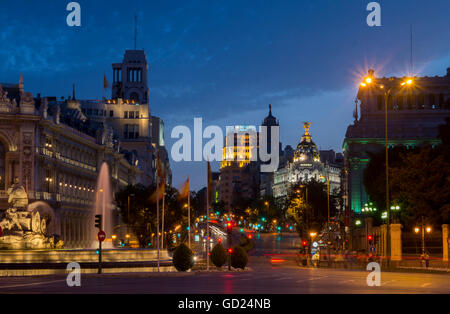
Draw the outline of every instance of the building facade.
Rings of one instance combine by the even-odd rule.
[[[357,95],[357,103],[359,101],[361,116],[356,109],[354,123],[348,127],[343,145],[347,175],[346,183],[348,206],[353,213],[361,213],[361,209],[370,201],[363,185],[363,173],[369,161],[369,154],[385,150],[385,104],[384,91],[374,87],[382,84],[385,90],[392,89],[387,99],[388,143],[389,148],[399,145],[403,145],[410,148],[425,144],[436,145],[440,143],[438,137],[438,125],[445,123],[445,118],[450,116],[450,67],[445,76],[425,77],[415,77],[411,86],[401,84],[406,79],[397,77],[387,78],[376,78],[372,69],[368,75],[374,82],[373,86],[361,86]]]
[[[254,126],[236,126],[232,129],[227,131],[227,135],[225,139],[225,144],[223,150],[223,157],[221,163],[219,184],[218,188],[219,192],[219,200],[225,204],[226,210],[230,210],[234,202],[240,198],[256,198],[259,194],[259,164],[257,160],[258,142],[258,133]]]
[[[329,180],[330,190],[330,194],[334,194],[339,193],[341,182],[341,169],[343,165],[343,158],[336,157],[334,150],[324,151],[319,151],[317,145],[312,141],[312,137],[309,131],[311,123],[305,122],[304,127],[305,131],[293,155],[292,161],[287,160],[274,174],[273,189],[273,196],[279,200],[287,197],[291,186],[297,183],[301,182],[305,183],[311,180],[322,181]]]
[[[84,248],[91,247],[97,179],[101,165],[106,162],[110,168],[112,189],[115,190],[134,182],[142,173],[140,169],[117,150],[120,142],[114,142],[111,132],[107,127],[89,119],[82,113],[79,103],[72,101],[58,102],[44,98],[34,99],[32,94],[24,91],[24,84],[21,76],[19,84],[1,84],[0,91],[0,210],[8,209],[8,196],[6,192],[16,177],[25,189],[31,202],[42,201],[51,206],[52,210],[49,221],[48,232],[59,236],[67,248]]]

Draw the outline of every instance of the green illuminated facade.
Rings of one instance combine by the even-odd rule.
[[[439,144],[438,133],[438,125],[445,123],[445,118],[450,116],[450,67],[446,76],[426,77],[415,77],[413,85],[405,87],[400,84],[405,78],[375,78],[372,71],[368,71],[374,82],[371,86],[361,86],[357,95],[355,118],[354,123],[348,127],[343,145],[347,175],[346,181],[347,187],[347,206],[355,213],[361,213],[361,208],[370,201],[363,185],[363,173],[369,161],[369,153],[383,151],[385,147],[385,91],[391,89],[390,94],[387,98],[388,102],[388,146],[393,147],[401,145],[412,148],[426,144],[433,145]],[[358,103],[361,114],[358,118]],[[383,89],[375,87],[383,84]]]

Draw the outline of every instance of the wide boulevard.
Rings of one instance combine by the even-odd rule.
[[[249,270],[240,272],[214,271],[198,271],[187,273],[146,273],[88,274],[81,274],[81,287],[68,287],[66,283],[66,276],[60,275],[29,277],[6,277],[0,278],[0,293],[143,293],[160,293],[199,294],[203,293],[226,294],[256,294],[260,293],[275,294],[320,293],[450,293],[450,279],[449,274],[440,274],[409,272],[381,272],[381,285],[371,287],[367,285],[366,279],[369,272],[361,270],[348,270],[317,268],[301,268],[294,261],[289,259],[288,255],[294,253],[298,244],[298,239],[292,234],[280,236],[275,234],[255,237],[256,247],[250,259]],[[281,254],[269,257],[264,254]],[[272,258],[278,262],[273,264]]]

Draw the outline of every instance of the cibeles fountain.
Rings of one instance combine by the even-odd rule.
[[[0,249],[57,249],[63,247],[63,242],[53,235],[53,233],[56,223],[56,217],[52,208],[47,204],[40,201],[29,204],[28,196],[23,186],[19,185],[19,179],[15,177],[13,185],[7,191],[9,208],[4,211],[0,214],[0,226],[2,230],[2,235],[0,238]]]
[[[89,263],[90,266],[83,265],[82,272],[96,272],[98,257],[97,251],[98,245],[97,234],[98,230],[94,226],[94,219],[95,214],[101,214],[103,228],[107,235],[107,239],[104,243],[102,257],[104,263],[112,262],[116,265],[131,262],[150,262],[154,266],[134,268],[117,266],[104,270],[109,272],[132,271],[156,271],[157,251],[153,249],[114,248],[111,239],[113,229],[113,222],[111,210],[113,205],[113,192],[110,182],[110,174],[107,164],[103,162],[99,175],[97,185],[97,194],[95,206],[92,210],[92,219],[90,231],[92,242],[88,247],[67,249],[59,238],[62,226],[53,208],[43,201],[37,201],[29,203],[28,195],[24,187],[19,183],[19,179],[15,178],[13,183],[7,191],[8,195],[8,208],[0,210],[0,225],[2,232],[0,239],[0,276],[15,276],[44,274],[65,273],[65,267],[67,263],[75,262],[82,263]],[[174,270],[170,263],[170,258],[165,249],[160,251],[160,260],[163,271]],[[43,263],[59,265],[62,267],[56,266],[45,268],[34,266]],[[2,267],[9,264],[22,264],[21,268],[15,267]]]

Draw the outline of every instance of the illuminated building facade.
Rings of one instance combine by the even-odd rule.
[[[92,214],[96,196],[96,184],[101,165],[105,161],[110,168],[112,189],[116,190],[129,184],[134,184],[141,174],[141,170],[129,159],[119,152],[120,142],[114,140],[111,130],[107,125],[90,119],[82,113],[80,103],[74,100],[58,101],[54,98],[33,98],[32,94],[24,91],[24,86],[22,76],[18,84],[1,84],[0,89],[0,209],[9,208],[7,191],[16,176],[27,192],[30,202],[44,201],[52,207],[55,215],[49,233],[59,235],[68,248],[90,247],[93,224]]]
[[[304,125],[305,132],[293,155],[292,161],[287,161],[285,166],[276,171],[274,175],[273,188],[273,196],[278,199],[287,197],[290,187],[295,184],[301,182],[305,183],[311,180],[324,181],[328,178],[330,185],[330,194],[334,193],[338,193],[341,183],[341,171],[343,159],[338,156],[341,154],[336,155],[333,150],[325,151],[319,151],[318,146],[312,141],[312,137],[309,131],[311,123],[305,122]]]
[[[347,128],[346,137],[343,144],[347,174],[347,196],[349,208],[356,213],[360,213],[363,206],[370,201],[363,185],[363,173],[369,161],[369,153],[383,151],[385,147],[385,105],[384,90],[392,88],[388,100],[387,108],[388,112],[388,147],[403,145],[410,148],[425,144],[436,145],[440,143],[438,137],[438,125],[445,123],[445,118],[450,116],[450,67],[445,76],[425,77],[415,77],[410,87],[400,84],[406,79],[397,77],[387,78],[375,78],[373,70],[369,70],[369,75],[376,84],[385,86],[383,91],[372,86],[361,86],[357,95],[357,105],[359,101],[361,116],[356,109],[354,123]]]
[[[148,64],[144,50],[126,50],[122,63],[114,63],[112,66],[113,70],[112,99],[124,99],[131,100],[139,104],[143,104],[148,105],[149,101],[148,82]]]
[[[258,141],[258,134],[255,127],[237,126],[232,129],[227,131],[227,135],[225,139],[225,144],[223,150],[223,158],[221,162],[219,185],[219,200],[224,202],[226,211],[230,209],[235,199],[242,198],[253,198],[258,195],[259,187],[259,165],[257,161]]]

